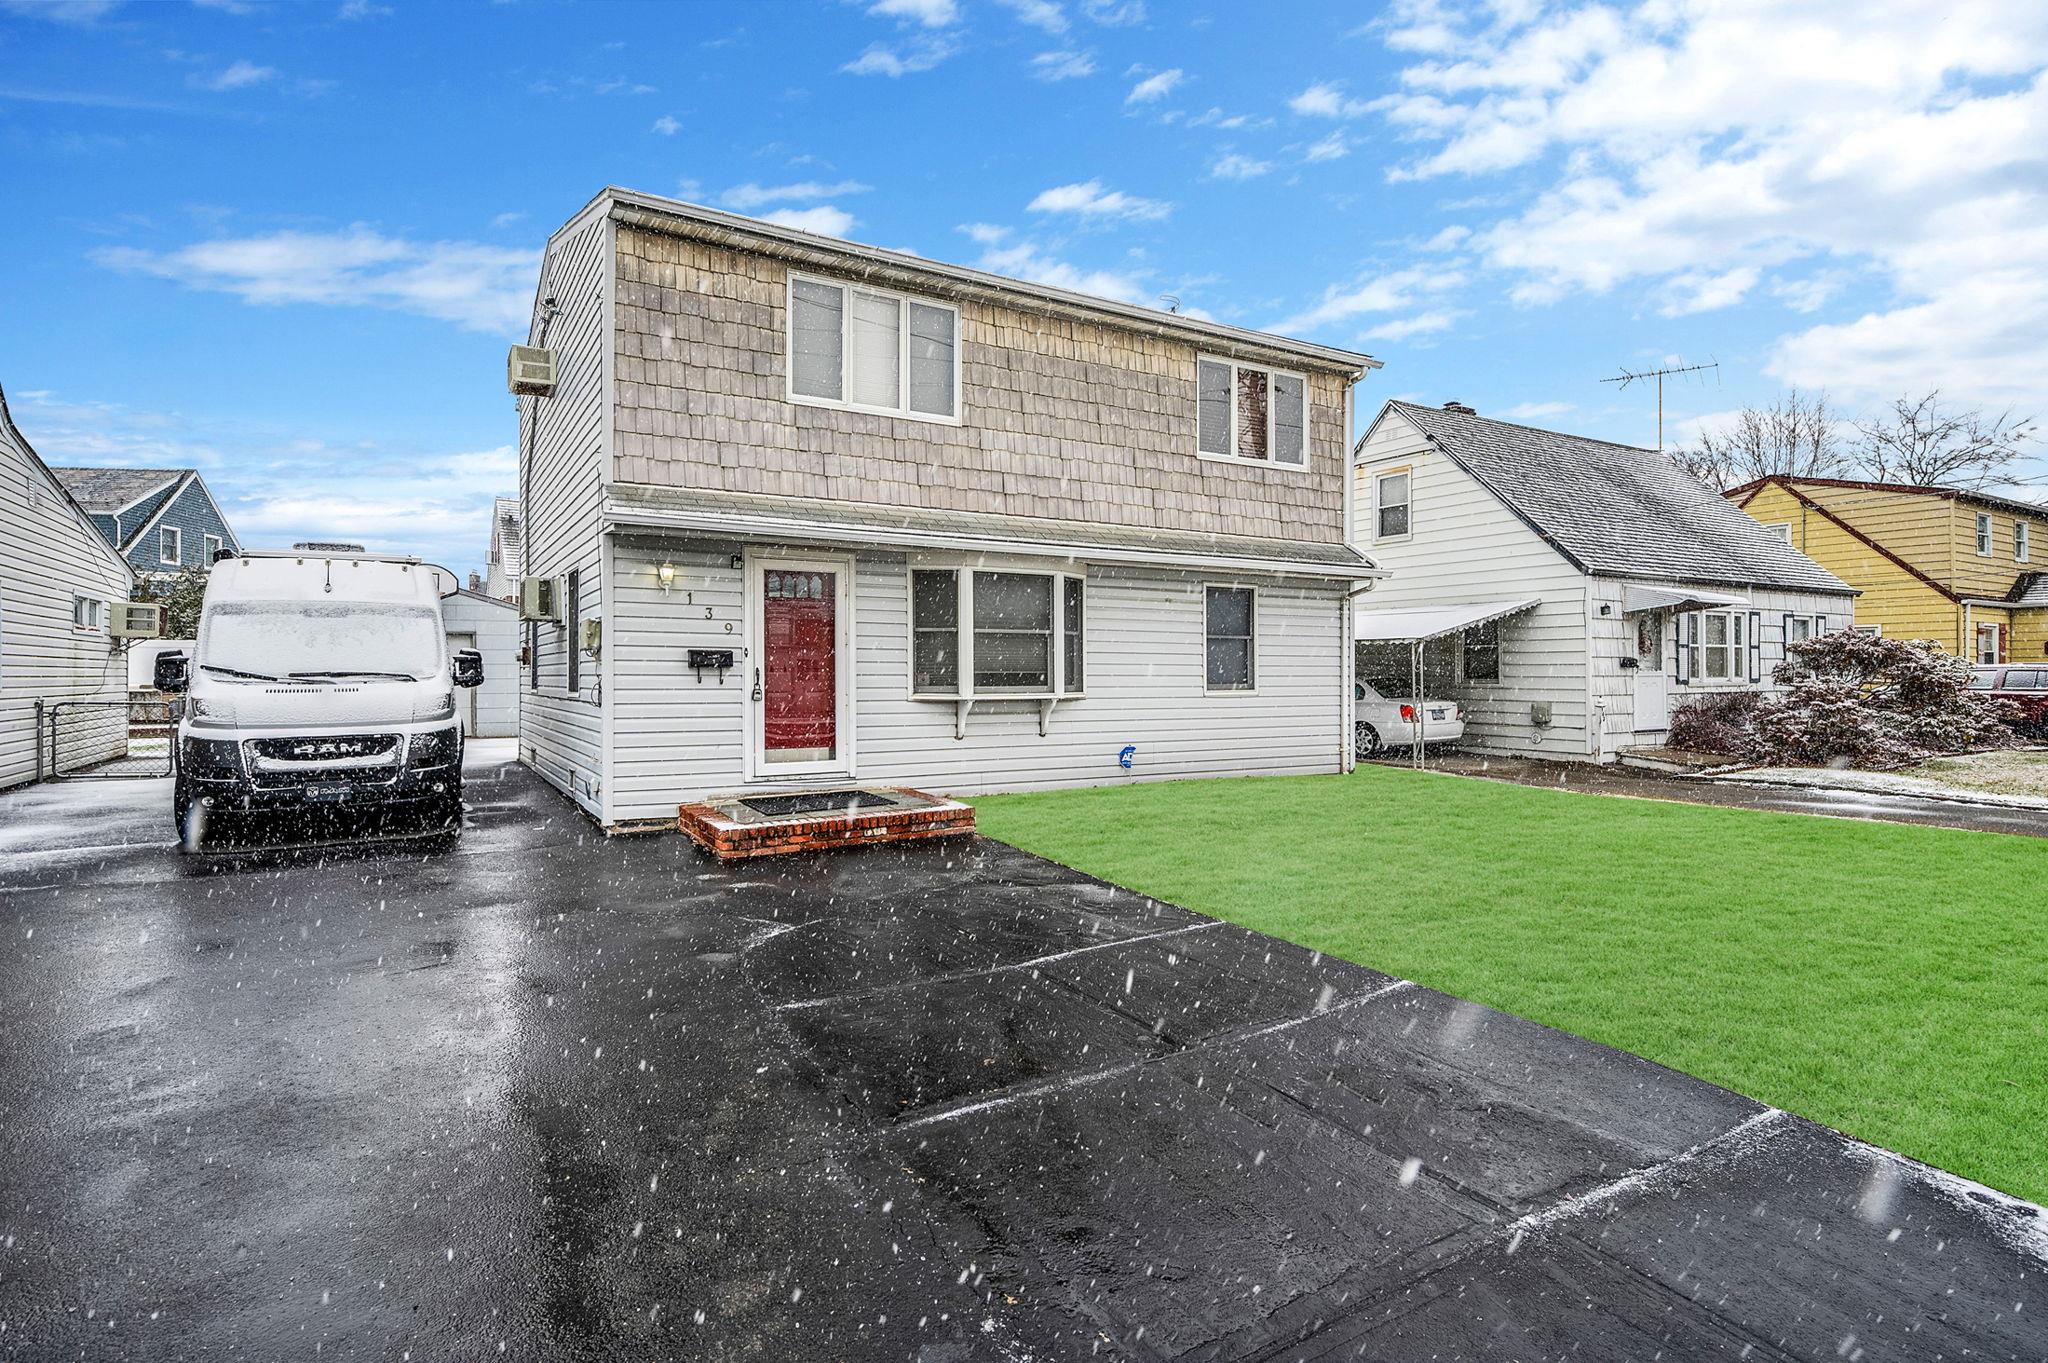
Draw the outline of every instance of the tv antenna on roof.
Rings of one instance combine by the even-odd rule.
[[[1655,380],[1657,388],[1657,449],[1661,452],[1663,448],[1663,382],[1665,377],[1709,370],[1718,370],[1718,361],[1694,365],[1660,368],[1648,371],[1634,372],[1624,369],[1617,376],[1599,380],[1604,383],[1614,383],[1625,389],[1633,382]]]
[[[1158,301],[1166,306],[1166,310],[1174,314],[1178,314],[1181,306],[1182,301],[1178,296],[1171,294],[1162,294],[1158,296]]]

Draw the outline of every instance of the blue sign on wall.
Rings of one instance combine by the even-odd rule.
[[[1127,745],[1119,751],[1118,759],[1121,769],[1129,770],[1133,768],[1137,749],[1134,745]]]

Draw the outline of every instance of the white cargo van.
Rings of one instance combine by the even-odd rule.
[[[292,815],[340,808],[411,809],[423,828],[460,831],[462,738],[453,689],[482,681],[481,657],[468,649],[448,657],[440,609],[441,585],[455,586],[453,574],[419,560],[310,548],[284,552],[255,552],[220,559],[211,567],[194,653],[165,653],[156,663],[157,688],[184,697],[175,733],[174,816],[188,847],[203,839],[208,818],[222,814]]]

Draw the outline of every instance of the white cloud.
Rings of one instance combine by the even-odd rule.
[[[393,7],[368,0],[344,0],[336,17],[346,21],[358,21],[371,18],[391,16],[394,12]]]
[[[1168,215],[1173,207],[1170,203],[1128,195],[1120,191],[1109,190],[1097,179],[1050,188],[1039,193],[1027,206],[1029,212],[1071,214],[1087,219],[1158,220]]]
[[[1228,152],[1218,158],[1212,165],[1209,174],[1214,179],[1244,181],[1264,175],[1271,169],[1271,163],[1259,160],[1234,152]]]
[[[1081,9],[1084,15],[1093,22],[1107,27],[1122,27],[1140,24],[1146,19],[1146,8],[1144,0],[1081,0]]]
[[[1014,12],[1019,21],[1053,34],[1060,34],[1067,31],[1069,23],[1061,5],[1050,0],[1000,0],[1005,6]]]
[[[972,240],[983,245],[993,245],[1010,236],[1010,229],[1000,225],[978,222],[961,225],[958,229]]]
[[[1067,50],[1041,52],[1030,59],[1029,70],[1035,78],[1051,82],[1084,77],[1094,74],[1096,67],[1093,53]]]
[[[1336,130],[1312,144],[1304,151],[1304,160],[1310,162],[1323,162],[1342,158],[1350,152],[1350,146],[1342,130]]]
[[[1500,416],[1506,419],[1520,421],[1532,421],[1566,414],[1576,410],[1575,404],[1559,401],[1544,401],[1519,404],[1502,410]]]
[[[879,75],[896,78],[933,69],[956,53],[959,45],[943,34],[922,34],[899,48],[881,43],[872,44],[861,55],[839,68],[845,73],[857,75]]]
[[[1364,333],[1369,340],[1399,341],[1418,336],[1433,335],[1449,329],[1465,313],[1452,309],[1437,309],[1413,316],[1375,325]]]
[[[870,192],[871,186],[858,181],[845,180],[831,183],[808,181],[770,186],[749,182],[729,188],[720,197],[724,205],[740,211],[749,211],[773,203],[797,203]]]
[[[202,82],[207,89],[224,92],[239,89],[273,80],[278,74],[276,68],[256,64],[246,60],[237,60],[215,76]]]
[[[1337,118],[1353,118],[1368,112],[1372,106],[1369,102],[1352,99],[1346,96],[1340,83],[1319,82],[1311,85],[1288,101],[1289,108],[1297,114],[1312,117]]]
[[[655,120],[651,126],[650,132],[663,136],[672,136],[680,130],[681,126],[680,122],[672,116],[664,115]]]
[[[776,210],[762,215],[763,220],[796,229],[832,237],[846,237],[858,221],[852,215],[832,205],[817,205],[809,208],[788,208]]]
[[[1184,82],[1184,73],[1179,67],[1159,72],[1138,82],[1127,95],[1125,101],[1126,105],[1152,102],[1163,98]]]
[[[869,15],[892,18],[934,28],[952,25],[959,19],[956,0],[877,0],[867,11]]]
[[[977,263],[978,267],[993,272],[1097,296],[1128,302],[1146,301],[1151,293],[1137,275],[1107,270],[1088,270],[1048,255],[1034,243],[1019,242],[986,251]]]
[[[1400,73],[1400,90],[1377,107],[1419,150],[1399,172],[1411,179],[1515,172],[1541,177],[1541,189],[1471,239],[1482,262],[1511,277],[1511,296],[1531,304],[1630,287],[1671,316],[1726,306],[1762,291],[1810,312],[1837,305],[1846,280],[1863,281],[1873,300],[1862,317],[1831,319],[1781,338],[1769,349],[1771,375],[1855,400],[1937,385],[1963,401],[2037,401],[2048,360],[2048,193],[2041,151],[2048,133],[2048,6],[1964,0],[1935,7],[1898,0],[1809,0],[1794,9],[1762,0],[1648,4],[1633,11],[1512,5],[1459,17],[1426,0],[1402,0],[1393,31],[1417,58]]]
[[[538,252],[460,241],[417,241],[387,236],[360,224],[340,233],[284,231],[262,236],[214,239],[163,252],[130,247],[105,248],[91,254],[98,263],[117,270],[171,280],[189,288],[227,292],[255,305],[310,304],[377,307],[451,322],[474,330],[518,334],[525,330],[539,264]]]
[[[495,215],[491,221],[491,227],[501,229],[512,226],[525,219],[526,215],[525,211],[507,211]]]
[[[1465,282],[1465,274],[1457,268],[1426,268],[1418,267],[1371,275],[1351,285],[1328,288],[1319,302],[1264,329],[1282,334],[1305,334],[1327,330],[1369,314],[1397,312],[1415,306],[1421,299],[1453,290]]]
[[[0,0],[0,11],[19,17],[36,18],[52,22],[88,26],[120,7],[122,0]]]

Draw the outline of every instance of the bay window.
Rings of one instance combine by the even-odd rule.
[[[955,422],[959,415],[959,329],[957,308],[886,291],[791,274],[788,301],[788,391],[792,401]]]
[[[1197,425],[1197,453],[1203,458],[1274,465],[1296,469],[1305,468],[1308,419],[1306,381],[1302,375],[1210,357],[1198,357],[1196,371]]]
[[[1081,694],[1083,686],[1085,583],[1080,576],[1047,572],[948,568],[918,569],[911,572],[912,695],[942,698],[1063,697]]]

